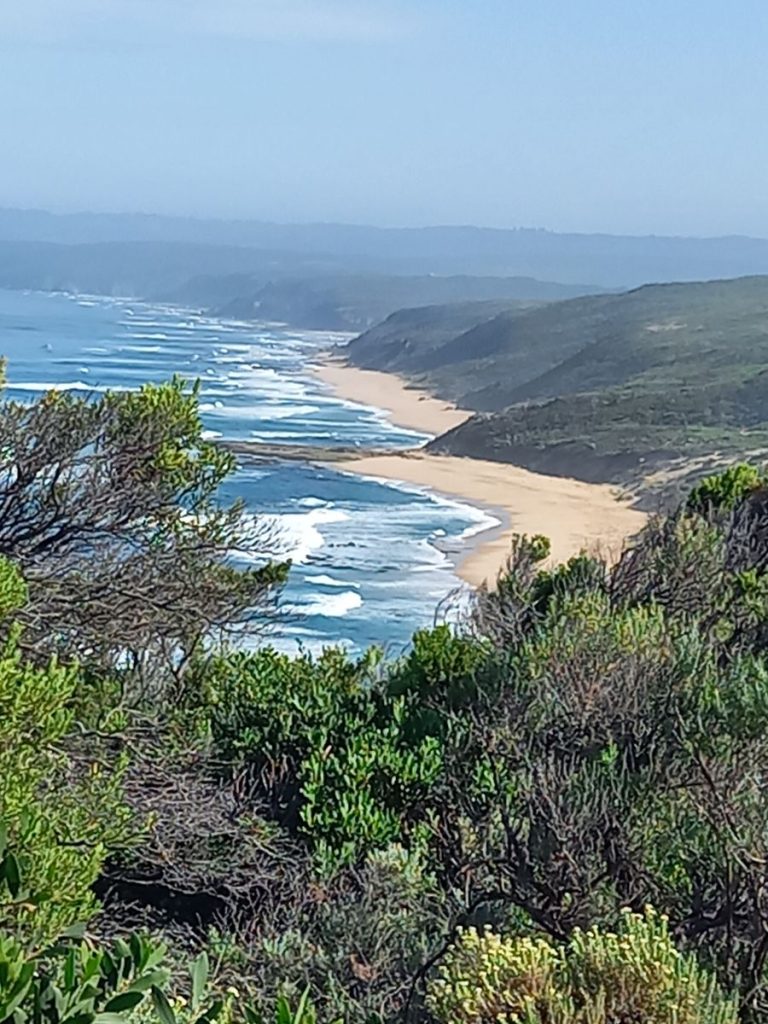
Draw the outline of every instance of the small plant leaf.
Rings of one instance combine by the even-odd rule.
[[[114,997],[107,1002],[105,1006],[105,1012],[123,1013],[136,1007],[143,1000],[144,994],[140,991],[130,990]]]
[[[163,1024],[176,1024],[176,1019],[175,1014],[164,992],[156,986],[153,986],[151,991],[153,1003],[157,1014]]]
[[[6,852],[3,863],[3,873],[6,884],[14,900],[18,897],[21,887],[21,874],[18,861],[14,854],[10,852]]]
[[[209,972],[209,962],[207,954],[204,950],[195,960],[192,964],[190,969],[192,985],[192,1006],[195,1011],[200,1005],[207,984]]]

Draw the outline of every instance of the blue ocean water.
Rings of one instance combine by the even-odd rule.
[[[125,300],[0,291],[0,351],[8,361],[7,397],[23,401],[52,388],[88,393],[134,388],[146,381],[162,381],[175,373],[201,381],[201,411],[209,435],[244,440],[407,448],[423,443],[425,436],[393,426],[382,411],[337,398],[307,367],[315,355],[335,340],[332,335],[210,319],[185,310]],[[382,482],[292,461],[271,465],[242,465],[226,486],[224,498],[242,497],[255,521],[269,526],[271,554],[292,558],[294,564],[269,641],[290,652],[341,643],[357,651],[375,642],[395,654],[406,646],[414,628],[434,622],[437,606],[460,586],[449,557],[469,536],[496,524],[486,512],[409,487]]]

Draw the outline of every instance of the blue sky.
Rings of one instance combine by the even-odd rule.
[[[172,213],[294,221],[325,220],[386,224],[466,223],[610,232],[768,235],[768,2],[759,0],[643,0],[370,0],[0,0],[0,205]]]

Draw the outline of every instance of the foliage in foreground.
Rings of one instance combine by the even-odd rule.
[[[248,518],[241,503],[223,507],[216,496],[220,485],[235,467],[231,454],[205,439],[198,408],[198,390],[177,379],[162,385],[147,384],[135,392],[107,393],[93,401],[64,391],[51,392],[32,404],[0,402],[0,554],[20,567],[29,596],[20,616],[25,625],[24,646],[41,658],[53,653],[87,662],[103,674],[131,668],[125,685],[153,687],[156,699],[170,676],[178,681],[204,638],[254,620],[254,609],[267,606],[271,590],[285,579],[286,565],[262,564],[247,568],[233,566],[231,555],[237,549],[253,556],[269,539]]]
[[[0,857],[11,878],[23,875],[30,891],[8,903],[0,903],[0,926],[25,936],[33,945],[53,940],[73,922],[88,918],[96,909],[92,887],[99,876],[109,850],[119,849],[132,835],[129,810],[120,800],[121,757],[106,768],[94,760],[78,765],[63,747],[75,727],[74,700],[80,677],[76,668],[62,666],[53,661],[41,668],[23,658],[15,630],[0,652]],[[0,558],[0,590],[3,616],[8,617],[22,605],[26,591],[16,568]]]
[[[666,920],[647,910],[644,916],[624,912],[618,933],[575,930],[567,944],[556,945],[546,938],[515,937],[504,939],[489,929],[481,933],[472,927],[462,932],[428,987],[427,1006],[443,1024],[608,1024],[639,1020],[646,1024],[735,1024],[737,1017],[736,1001],[723,995],[711,976],[701,969],[693,956],[680,954],[669,935]]]
[[[486,983],[476,974],[491,951],[497,972],[549,964],[552,1007],[522,1022],[624,1024],[642,1014],[654,1024],[729,1024],[737,1010],[721,992],[736,992],[740,1022],[764,1020],[768,1004],[768,850],[765,766],[768,761],[768,500],[761,473],[743,467],[703,484],[675,515],[651,523],[614,567],[585,555],[544,571],[545,539],[519,539],[495,589],[480,592],[462,628],[421,631],[404,657],[387,665],[375,651],[355,659],[340,651],[289,658],[266,648],[235,652],[199,642],[213,622],[206,605],[213,579],[226,583],[215,626],[238,625],[255,595],[283,570],[243,576],[219,546],[236,542],[237,510],[213,519],[215,486],[228,465],[202,445],[193,400],[177,387],[99,406],[95,435],[88,410],[47,399],[28,409],[6,408],[17,466],[24,470],[35,451],[28,431],[81,419],[93,440],[56,462],[59,484],[49,476],[54,435],[47,433],[40,473],[24,476],[24,503],[0,492],[0,621],[0,814],[6,829],[2,856],[10,897],[0,902],[0,931],[10,966],[0,969],[0,994],[32,963],[36,978],[78,986],[92,954],[105,970],[136,930],[170,946],[167,1007],[160,997],[125,1009],[140,1024],[146,1014],[189,1014],[185,961],[206,952],[222,1013],[236,1020],[325,1022],[492,1021],[521,1011],[498,1000],[517,990],[508,977]],[[94,546],[72,502],[86,481],[100,486],[114,470],[128,506],[150,511],[123,524],[141,562],[162,554],[138,590],[116,571],[114,540]],[[32,550],[18,518],[21,508],[66,509],[80,542]],[[99,581],[121,597],[113,629],[104,629]],[[162,571],[172,555],[185,574],[180,606]],[[115,993],[110,974],[87,1013],[104,1014]],[[63,570],[67,599],[47,605],[46,583]],[[48,952],[64,939],[64,962]],[[80,923],[88,938],[65,938]],[[664,917],[640,917],[649,905]]]

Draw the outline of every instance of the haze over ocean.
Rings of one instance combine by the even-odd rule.
[[[330,335],[214,320],[188,311],[127,300],[0,291],[0,349],[8,361],[7,398],[25,401],[53,387],[83,393],[139,387],[144,381],[161,381],[176,373],[201,381],[201,411],[210,436],[314,445],[339,444],[369,448],[414,446],[425,438],[391,425],[381,411],[338,399],[310,374],[306,363],[332,340]],[[495,524],[485,512],[426,493],[296,462],[242,466],[223,492],[226,499],[243,498],[254,515],[263,516],[272,528],[274,555],[293,558],[294,564],[270,641],[285,651],[342,643],[358,650],[375,642],[394,653],[406,646],[415,627],[433,623],[435,605],[460,586],[447,553],[460,549],[462,538]]]

